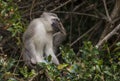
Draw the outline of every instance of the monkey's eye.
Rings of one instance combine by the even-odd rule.
[[[60,22],[60,20],[58,19],[52,19],[53,22]]]

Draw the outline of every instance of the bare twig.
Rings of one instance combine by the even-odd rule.
[[[86,3],[86,1],[85,1],[80,4],[76,6],[75,7],[73,10],[74,11],[78,10],[78,9]]]
[[[22,54],[21,54],[17,63],[13,72],[14,73],[15,73],[18,66],[21,60],[20,59],[22,58]]]
[[[112,20],[113,19],[119,16],[120,10],[120,0],[116,0],[115,6],[114,7],[110,16],[111,16]]]
[[[99,40],[98,44],[95,46],[99,48],[102,44],[115,34],[116,34],[116,33],[120,28],[120,24],[116,27],[115,27],[113,31],[112,31],[108,34],[100,41]]]
[[[101,41],[110,31],[111,33],[111,29],[112,31],[114,27],[113,24],[114,24],[116,20],[114,22],[114,19],[118,17],[118,15],[120,12],[120,7],[119,3],[120,5],[120,0],[116,0],[115,6],[114,7],[110,15],[110,16],[112,20],[111,22],[107,23],[106,22],[105,28],[102,33],[99,41]]]
[[[82,15],[92,17],[100,19],[104,19],[105,18],[101,18],[96,15],[85,13],[73,12],[61,11],[52,11],[55,13],[68,14],[69,14]],[[43,11],[37,11],[39,12],[35,12],[31,14],[32,15],[38,14],[42,12],[45,12]],[[30,14],[24,14],[26,15],[22,16],[23,17],[29,16]]]
[[[51,12],[56,10],[64,6],[70,2],[72,1],[70,0],[69,0],[64,3],[55,8],[49,11],[51,11]]]
[[[71,43],[72,39],[72,31],[73,27],[72,29],[73,23],[73,17],[72,16],[74,15],[70,14],[70,31],[69,29],[70,34],[69,39],[69,43]],[[71,6],[71,12],[73,8],[73,0],[70,2],[72,3]]]
[[[72,46],[76,43],[82,38],[90,32],[95,28],[97,27],[95,26],[99,26],[97,25],[101,23],[101,21],[96,24],[94,26],[81,36],[77,38],[74,42],[69,45]]]
[[[107,7],[106,2],[107,1],[103,0],[104,5],[106,14],[109,22],[111,22],[111,18],[108,11]]]
[[[35,0],[33,0],[31,9],[30,10],[30,18],[32,21],[31,13],[32,15],[32,11],[34,7]]]

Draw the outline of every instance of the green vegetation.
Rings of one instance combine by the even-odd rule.
[[[115,50],[115,51],[110,53],[106,53],[102,51],[100,51],[95,47],[90,43],[92,42],[84,42],[84,47],[81,48],[80,51],[79,50],[81,56],[76,56],[76,55],[72,49],[66,46],[67,47],[62,47],[61,50],[62,55],[63,63],[57,66],[49,62],[46,64],[43,63],[38,65],[42,68],[39,72],[41,76],[40,75],[39,80],[46,81],[48,77],[51,81],[119,81],[120,77],[120,69],[119,71],[120,64],[120,60],[119,55],[120,57],[120,51]],[[31,70],[27,70],[29,69],[25,66],[26,67],[21,67],[17,68],[17,72],[16,70],[14,74],[14,71],[12,70],[14,66],[15,68],[16,62],[15,64],[15,59],[10,59],[6,60],[2,58],[0,60],[1,71],[0,69],[0,80],[3,81],[3,80],[10,81],[19,81],[17,77],[19,76],[19,79],[21,76],[22,80],[28,80],[32,78],[30,77],[37,76],[35,77],[39,76],[35,74],[37,74],[33,69]]]

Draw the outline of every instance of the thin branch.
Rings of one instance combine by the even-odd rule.
[[[95,27],[101,24],[101,21],[96,24],[94,26],[81,36],[77,38],[74,42],[69,45],[72,46],[76,43],[82,38],[90,32],[95,28],[97,28]]]
[[[69,39],[69,43],[71,43],[72,37],[72,33],[73,27],[72,29],[73,23],[73,17],[72,16],[74,15],[70,14],[70,31],[69,29],[70,34]],[[72,3],[71,6],[71,12],[73,9],[73,0],[70,2]]]
[[[114,26],[113,26],[116,21],[117,20],[114,21],[115,18],[117,18],[120,10],[120,5],[119,7],[120,1],[120,0],[116,0],[116,2],[113,9],[112,10],[110,17],[111,17],[112,21],[108,23],[106,23],[105,28],[102,33],[99,40],[100,41],[110,32],[113,30]]]
[[[106,2],[107,1],[103,0],[104,5],[106,14],[109,21],[111,22],[111,18],[108,11],[107,7]]]
[[[32,20],[31,14],[32,16],[32,11],[34,7],[35,0],[33,0],[31,9],[30,10],[30,19]]]
[[[99,48],[102,44],[115,34],[116,34],[116,33],[120,28],[120,23],[118,26],[117,24],[117,28],[116,26],[113,31],[112,31],[108,34],[100,41],[99,40],[98,44],[95,46]]]
[[[20,60],[22,57],[22,53],[21,53],[17,63],[13,72],[14,73],[15,73],[19,64],[21,60]]]
[[[120,0],[116,0],[115,6],[114,7],[110,16],[111,16],[112,20],[113,19],[119,16],[120,10]]]
[[[69,0],[64,3],[55,8],[49,11],[51,12],[56,10],[64,6],[70,2],[72,1],[70,0]]]
[[[68,14],[69,14],[82,15],[92,17],[100,19],[104,19],[106,18],[97,17],[99,16],[91,14],[85,13],[73,12],[61,11],[52,11],[55,13]],[[45,11],[37,11],[39,12],[35,12],[30,15],[33,15],[38,14],[43,12]],[[24,14],[26,15],[22,16],[23,18],[27,16],[29,16],[29,14]]]

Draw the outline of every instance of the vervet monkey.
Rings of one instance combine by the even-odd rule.
[[[41,16],[40,18],[37,18],[31,21],[28,27],[23,35],[23,39],[24,47],[22,51],[23,56],[23,60],[25,61],[27,65],[32,67],[32,64],[36,64],[40,62],[45,62],[45,63],[47,62],[43,59],[45,58],[43,57],[51,55],[52,57],[52,62],[58,65],[59,63],[59,61],[56,56],[53,49],[53,41],[54,43],[53,38],[54,34],[58,32],[58,34],[54,36],[56,36],[61,34],[65,36],[66,36],[66,32],[61,22],[60,21],[60,20],[56,14],[52,13],[44,12]],[[45,53],[45,56],[44,55]]]

